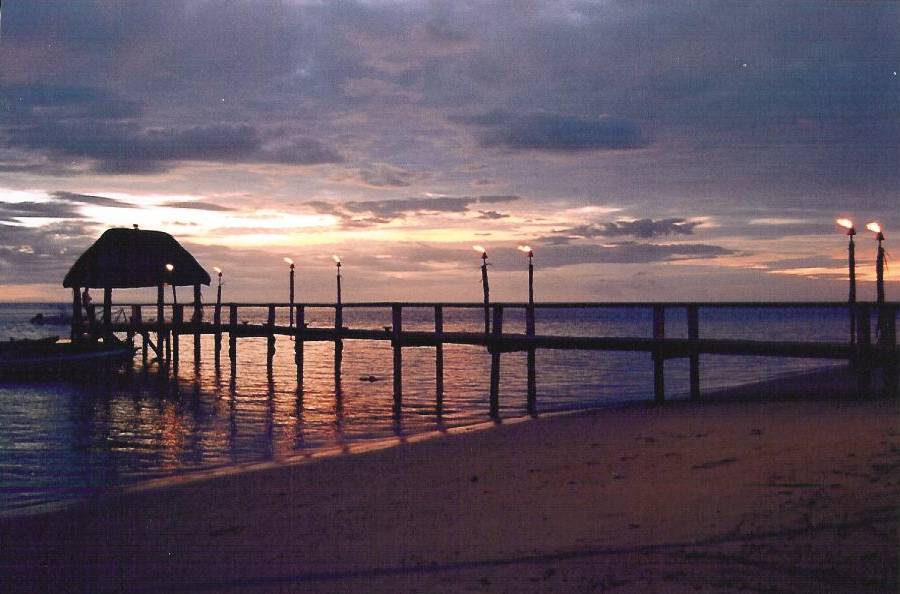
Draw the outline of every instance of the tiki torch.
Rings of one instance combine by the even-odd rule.
[[[332,258],[336,266],[336,293],[335,324],[338,329],[343,328],[342,319],[342,303],[341,272],[341,260],[339,256],[333,254]]]
[[[485,333],[489,335],[490,329],[490,310],[489,285],[487,267],[487,261],[488,257],[485,249],[481,246],[473,246],[474,251],[481,253],[482,264],[481,267],[484,301],[484,317]]]
[[[849,290],[848,301],[850,313],[850,339],[851,344],[856,344],[856,287],[855,252],[854,237],[856,233],[852,220],[841,218],[836,220],[837,224],[846,230],[846,234],[848,237],[848,259],[849,281]]]
[[[293,329],[294,321],[294,298],[295,276],[295,265],[293,260],[286,256],[283,261],[289,265],[289,301],[290,305],[289,310],[289,326]]]
[[[533,261],[534,253],[531,247],[524,245],[519,245],[518,250],[526,254],[528,258],[528,314],[526,317],[526,334],[534,334],[534,297],[533,284],[534,272]]]
[[[341,266],[342,266],[340,257],[336,255],[333,255],[332,258],[336,265],[336,277],[337,299],[337,305],[341,305],[342,301],[341,284]]]
[[[174,280],[174,264],[166,263],[165,267],[170,284],[172,288],[173,302],[173,312],[177,305],[177,299],[176,288]]]
[[[876,266],[876,279],[877,301],[879,306],[883,305],[885,299],[884,282],[884,275],[885,253],[883,247],[884,235],[881,227],[876,221],[866,224],[866,228],[876,234],[877,247]]]
[[[213,269],[217,274],[218,279],[217,294],[216,304],[217,312],[221,308],[222,293],[222,279],[223,273],[222,269],[218,267],[214,267]]]
[[[879,341],[882,339],[886,325],[886,310],[884,307],[885,295],[884,280],[885,252],[883,246],[884,237],[882,228],[878,222],[871,222],[866,225],[866,228],[876,234],[877,247],[876,264],[876,292],[878,308],[878,324],[876,334]]]

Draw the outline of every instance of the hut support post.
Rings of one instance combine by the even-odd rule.
[[[857,339],[855,360],[855,364],[857,375],[857,393],[860,398],[869,396],[871,392],[871,332],[870,328],[871,322],[870,310],[869,306],[865,304],[858,305],[857,316]]]
[[[80,287],[75,286],[72,290],[73,291],[72,312],[72,320],[70,338],[74,342],[80,339],[82,331],[82,305]]]
[[[157,347],[156,351],[158,360],[164,354],[162,353],[164,342],[166,342],[165,330],[164,305],[164,284],[157,285]]]
[[[660,403],[664,402],[665,398],[664,373],[664,366],[665,358],[661,341],[665,338],[665,307],[661,305],[655,305],[653,308],[653,337],[656,341],[660,341],[655,344],[653,353],[654,373],[654,396],[655,402]]]
[[[442,412],[443,407],[444,385],[444,367],[443,344],[442,340],[443,336],[443,307],[437,304],[434,308],[434,322],[436,342],[435,359],[435,375],[436,397],[436,408],[439,414]]]
[[[201,358],[201,325],[204,318],[202,301],[201,288],[201,284],[195,284],[193,288],[193,318],[192,316],[194,339],[194,366],[199,365]]]
[[[688,333],[688,339],[692,342],[689,357],[690,391],[690,399],[695,400],[700,400],[700,382],[699,353],[697,349],[696,343],[699,339],[699,309],[697,305],[690,305],[687,309]]]
[[[392,336],[393,358],[393,382],[394,416],[399,417],[401,413],[402,401],[402,306],[398,305],[392,305]]]
[[[103,334],[105,339],[112,335],[111,325],[112,321],[111,311],[112,305],[112,289],[109,287],[105,287],[104,290],[103,319]]]
[[[275,336],[274,332],[275,318],[275,305],[268,305],[267,328],[267,370],[271,373],[273,365],[273,359],[276,351],[275,344]]]
[[[238,309],[236,305],[231,305],[229,308],[229,355],[232,378],[236,373],[237,345],[238,311]]]
[[[492,336],[494,340],[490,347],[491,355],[490,388],[490,414],[491,418],[497,418],[499,414],[500,361],[499,341],[502,337],[503,309],[502,305],[496,304],[493,307],[493,323]]]
[[[303,386],[304,348],[304,344],[303,335],[305,327],[305,308],[301,305],[296,306],[295,349],[295,362],[296,366],[298,387],[302,390]]]
[[[172,337],[172,359],[174,368],[177,373],[179,365],[180,357],[180,334],[182,329],[184,306],[179,304],[173,306]]]
[[[896,329],[897,306],[889,305],[882,306],[883,315],[881,316],[883,325],[881,337],[881,344],[884,349],[883,377],[885,388],[885,392],[892,397],[896,397],[898,390],[898,379],[900,379],[900,360],[898,360]]]

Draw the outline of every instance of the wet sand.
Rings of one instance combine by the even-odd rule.
[[[256,470],[129,493],[42,516],[0,520],[0,591],[300,592],[894,592],[898,586],[897,510],[900,499],[900,427],[895,399],[846,400],[810,398],[840,385],[819,380],[817,385],[780,382],[782,400],[772,401],[773,386],[745,390],[740,401],[651,404],[546,417],[307,463]]]

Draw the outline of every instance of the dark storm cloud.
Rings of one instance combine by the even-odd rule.
[[[466,119],[466,122],[487,128],[481,135],[481,141],[484,146],[498,146],[514,149],[526,149],[555,151],[612,150],[637,149],[646,146],[647,142],[636,122],[622,118],[606,117],[595,118],[554,114],[535,114],[516,117],[500,112],[492,112]]]
[[[692,235],[695,228],[702,223],[695,221],[688,221],[682,218],[671,218],[658,220],[648,219],[641,219],[633,221],[623,221],[581,225],[575,227],[554,231],[563,237],[570,238],[620,237],[627,236],[645,239],[668,235]]]
[[[53,198],[60,201],[67,202],[117,208],[137,208],[134,204],[107,197],[82,194],[64,191],[56,191],[49,193]]]
[[[386,223],[409,216],[446,213],[464,213],[469,211],[469,207],[484,204],[510,203],[519,200],[520,196],[510,195],[490,195],[486,196],[444,197],[426,198],[414,197],[398,199],[363,201],[351,201],[340,203],[333,203],[321,201],[312,201],[305,204],[321,214],[329,214],[340,218],[345,226],[362,227]]]

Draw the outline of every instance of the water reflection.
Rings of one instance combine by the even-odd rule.
[[[153,362],[145,368],[138,357],[133,370],[87,383],[0,385],[0,504],[7,511],[34,503],[82,497],[110,485],[237,463],[286,457],[310,448],[343,447],[369,439],[392,437],[401,440],[420,432],[440,430],[487,420],[490,358],[482,348],[447,344],[438,354],[434,348],[403,348],[403,397],[401,409],[394,408],[391,345],[387,342],[349,340],[304,344],[300,382],[293,341],[278,337],[271,369],[266,364],[268,346],[265,338],[241,338],[237,345],[229,340],[229,361],[215,357],[215,336],[202,336],[199,358],[170,369]],[[652,393],[652,362],[642,353],[584,353],[537,351],[537,411],[594,403],[648,398]],[[703,313],[701,335],[833,340],[846,336],[846,319],[842,312],[810,312],[806,318],[770,312],[753,323],[719,312]],[[608,312],[538,312],[538,327],[545,333],[648,336],[651,325],[647,312],[623,310]],[[817,366],[816,362],[723,357],[702,359],[704,389],[759,379],[771,374]],[[499,417],[523,416],[526,412],[526,353],[503,354]],[[344,322],[347,326],[376,328],[390,324],[390,312],[346,310]],[[447,331],[478,329],[481,320],[476,313],[447,309],[443,321]],[[688,371],[685,362],[667,362],[667,386],[671,393],[687,393]],[[434,328],[433,310],[404,312],[404,326],[411,330]],[[512,310],[505,321],[511,331],[522,331],[525,323]],[[683,322],[675,313],[667,322],[667,332],[676,337]],[[310,325],[333,324],[333,320],[309,312]]]

